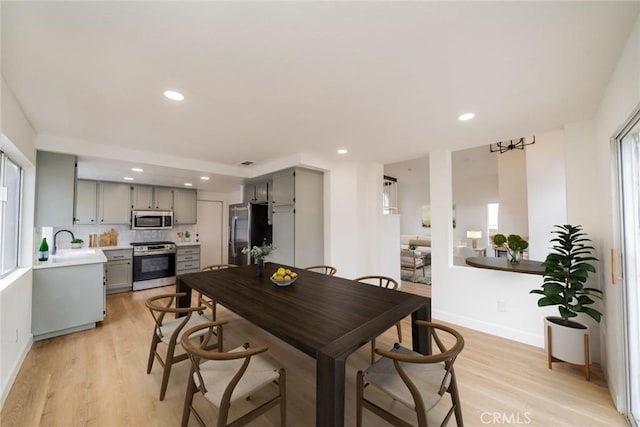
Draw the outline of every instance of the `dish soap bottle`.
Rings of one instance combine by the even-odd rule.
[[[49,247],[46,238],[43,238],[41,243],[39,247],[38,258],[39,261],[46,261],[48,260],[49,252]]]

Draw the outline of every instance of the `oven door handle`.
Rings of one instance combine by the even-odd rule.
[[[232,220],[230,237],[231,241],[231,253],[233,257],[237,257],[236,248],[236,236],[237,216],[234,216]]]

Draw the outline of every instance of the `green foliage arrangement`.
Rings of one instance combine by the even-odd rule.
[[[539,307],[557,305],[561,317],[567,326],[570,318],[574,318],[580,313],[584,313],[600,323],[602,314],[597,310],[589,306],[596,302],[592,297],[602,298],[602,291],[598,289],[584,286],[590,273],[595,273],[596,269],[590,262],[599,260],[591,255],[595,248],[590,245],[591,240],[586,237],[586,233],[582,232],[582,226],[562,225],[554,225],[557,229],[551,232],[556,235],[550,242],[553,243],[552,250],[547,256],[543,265],[545,269],[544,281],[541,289],[533,289],[530,293],[542,295],[538,302]]]
[[[514,261],[518,259],[518,254],[522,254],[529,246],[528,242],[518,235],[514,234],[509,234],[507,237],[503,234],[496,234],[493,238],[494,245],[499,246],[505,247],[510,255],[510,259]]]
[[[242,253],[245,254],[249,253],[254,260],[259,260],[263,259],[271,254],[276,248],[271,244],[267,244],[265,241],[261,246],[253,246],[251,249],[247,248],[242,248]]]

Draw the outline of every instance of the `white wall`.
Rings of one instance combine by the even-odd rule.
[[[590,148],[595,148],[593,164],[587,165],[571,165],[576,172],[581,169],[587,185],[594,185],[588,192],[594,197],[593,205],[587,200],[572,200],[572,205],[568,208],[571,215],[577,214],[583,208],[587,209],[595,205],[595,213],[585,213],[584,222],[595,228],[591,234],[595,241],[601,260],[599,264],[599,273],[604,293],[604,315],[601,324],[601,338],[604,344],[602,354],[602,365],[609,384],[610,391],[618,409],[622,410],[624,402],[624,368],[623,305],[622,286],[611,284],[611,266],[609,249],[615,246],[618,237],[615,233],[614,196],[612,183],[611,150],[610,139],[633,110],[640,102],[640,16],[629,38],[606,90],[594,120],[594,143]],[[579,157],[583,149],[577,141],[573,141],[573,154]],[[573,181],[571,186],[580,187],[579,181]]]
[[[533,260],[544,260],[548,252],[553,224],[566,224],[566,201],[567,193],[565,175],[565,153],[564,132],[558,131],[536,133],[536,144],[527,147],[527,183],[529,238],[529,258]]]
[[[452,266],[452,229],[448,225],[451,220],[450,202],[452,198],[452,187],[435,183],[451,182],[451,154],[446,151],[430,152],[432,211],[433,224],[432,233],[432,297],[433,317],[439,319],[518,341],[538,346],[543,346],[543,317],[553,312],[549,309],[538,309],[535,295],[530,295],[529,291],[539,286],[541,282],[540,276]],[[498,312],[498,302],[504,303],[506,312]]]
[[[22,167],[24,176],[21,237],[20,270],[0,280],[0,406],[3,405],[22,363],[32,343],[31,326],[32,307],[31,303],[32,285],[31,265],[33,250],[33,225],[35,186],[35,137],[34,132],[4,80],[2,78],[0,92],[1,101],[0,148]]]

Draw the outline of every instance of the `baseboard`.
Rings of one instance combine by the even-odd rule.
[[[2,394],[0,397],[0,410],[2,409],[20,370],[24,362],[26,357],[32,346],[33,342],[33,336],[30,336],[29,340],[25,344],[16,363],[13,368],[8,382],[3,386],[2,390]]]
[[[515,329],[506,327],[502,325],[477,320],[472,318],[438,310],[432,311],[432,318],[458,325],[482,332],[541,348],[544,348],[544,331],[542,327],[540,328],[541,332],[539,335],[525,332]]]

